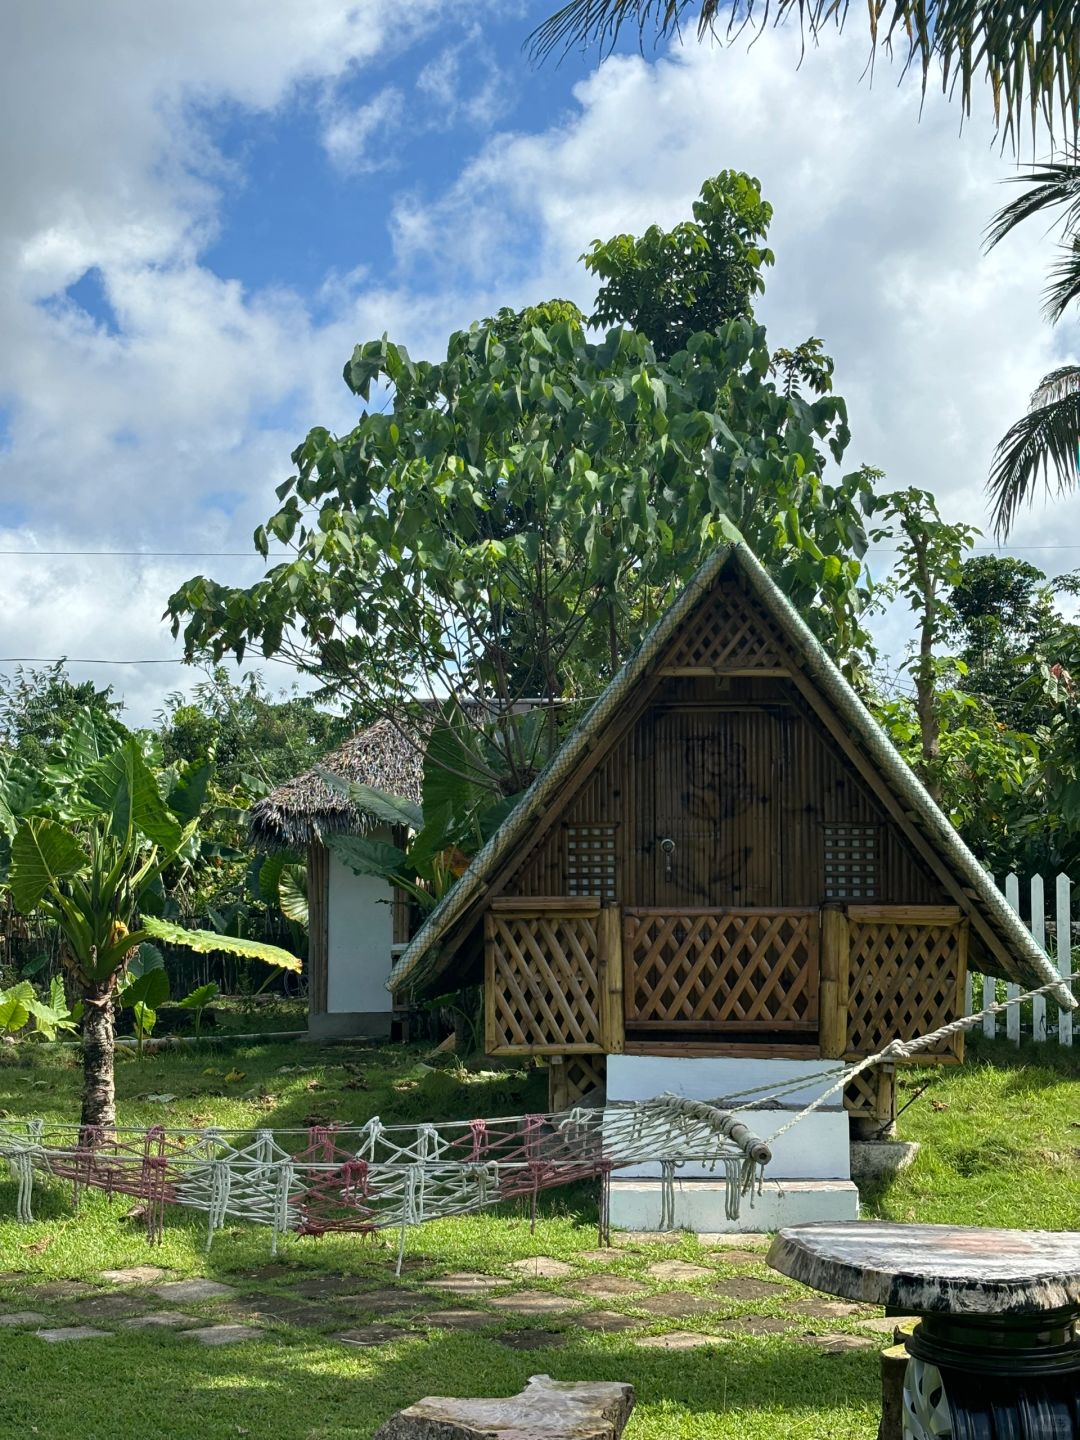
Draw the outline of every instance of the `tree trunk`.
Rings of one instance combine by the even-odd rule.
[[[83,1073],[84,1078],[81,1127],[85,1131],[93,1129],[112,1130],[116,1122],[114,1060],[115,1053],[113,983],[111,978],[106,983],[83,987],[82,1000],[85,1007],[82,1022]]]

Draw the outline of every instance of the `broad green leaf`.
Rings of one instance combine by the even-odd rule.
[[[347,796],[357,809],[391,825],[401,825],[411,829],[419,829],[423,822],[423,814],[421,807],[410,801],[366,785],[348,782],[328,771],[318,769],[319,776],[332,788]]]
[[[179,775],[170,789],[167,798],[167,807],[183,824],[187,824],[199,817],[205,804],[208,787],[214,771],[213,763],[207,762],[196,766],[189,766]]]
[[[257,877],[257,892],[260,899],[268,906],[277,906],[279,902],[279,884],[282,873],[287,862],[285,854],[280,852],[272,855],[264,856]]]
[[[0,1034],[14,1034],[25,1027],[30,1018],[30,1006],[36,999],[34,990],[28,981],[23,981],[6,991],[0,991]]]
[[[302,967],[299,958],[279,947],[262,942],[198,930],[188,930],[177,924],[154,917],[144,917],[140,927],[142,932],[155,939],[200,953],[235,955],[244,958],[257,959],[278,967],[299,973]]]
[[[288,919],[306,928],[309,923],[309,909],[306,868],[298,865],[290,865],[285,868],[280,876],[279,889],[279,907]]]
[[[332,853],[357,874],[377,876],[390,880],[399,875],[409,875],[411,871],[410,863],[404,851],[387,843],[359,836],[337,835],[328,838],[328,846]]]
[[[220,992],[220,988],[216,982],[208,982],[194,990],[176,1002],[179,1007],[194,1010],[203,1010],[216,999]]]
[[[127,970],[128,979],[138,978],[153,971],[164,971],[165,965],[164,955],[158,947],[148,943],[142,943],[135,949],[135,953],[128,963]]]
[[[169,999],[170,988],[167,974],[164,969],[151,969],[131,980],[117,990],[118,1002],[123,1009],[134,1009],[136,1005],[143,1004],[155,1009]]]
[[[155,1009],[140,999],[133,1004],[132,1008],[138,1033],[143,1036],[147,1036],[151,1034],[156,1023],[157,1014]]]
[[[42,818],[33,818],[20,823],[11,844],[11,859],[7,881],[16,909],[25,914],[32,912],[51,889],[64,879],[78,874],[87,867],[88,861],[79,839],[62,824]]]
[[[174,854],[184,840],[183,828],[162,799],[154,775],[145,761],[134,737],[128,737],[122,746],[105,756],[88,769],[79,782],[76,803],[83,811],[96,811],[110,815],[112,833],[123,842],[134,829],[169,854]]]

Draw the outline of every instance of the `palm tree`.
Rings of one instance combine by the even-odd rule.
[[[879,46],[891,54],[895,43],[901,51],[904,68],[918,67],[925,92],[933,60],[940,61],[943,92],[951,96],[958,90],[965,113],[970,113],[973,81],[981,73],[990,83],[997,122],[1014,144],[1025,118],[1034,126],[1042,116],[1053,134],[1060,123],[1063,136],[1076,138],[1080,105],[1080,14],[1074,0],[1035,0],[1022,6],[1014,0],[868,0],[871,60]],[[763,29],[771,21],[779,25],[797,12],[804,36],[816,42],[827,27],[842,28],[848,13],[848,0],[569,0],[533,32],[530,49],[538,59],[576,45],[612,48],[625,28],[636,31],[641,44],[650,30],[658,41],[678,33],[695,18],[699,40],[722,32],[729,39],[747,27]]]
[[[995,532],[1002,539],[1008,534],[1021,507],[1032,500],[1041,479],[1046,489],[1069,494],[1080,482],[1080,366],[1065,365],[1044,376],[1033,393],[1028,412],[1011,427],[996,448],[988,484]],[[1080,297],[1080,156],[1074,153],[1063,161],[1044,164],[1015,179],[1032,187],[996,215],[987,233],[988,249],[996,245],[1024,221],[1045,212],[1061,211],[1058,221],[1067,237],[1050,275],[1044,298],[1044,315],[1055,324]]]

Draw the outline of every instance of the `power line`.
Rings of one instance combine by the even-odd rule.
[[[96,658],[92,659],[64,656],[60,657],[0,657],[0,664],[31,664],[46,665],[69,664],[104,665],[143,665],[182,664],[189,663],[181,657],[137,659],[106,659]]]
[[[264,560],[262,556],[253,551],[233,552],[207,551],[169,551],[123,550],[28,550],[0,549],[0,556],[24,558],[47,557],[106,557],[129,558],[241,558]]]

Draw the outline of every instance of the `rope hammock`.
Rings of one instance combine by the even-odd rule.
[[[166,1203],[194,1208],[207,1214],[208,1244],[229,1218],[269,1226],[274,1252],[284,1231],[316,1236],[332,1231],[370,1232],[397,1227],[403,1244],[407,1228],[434,1218],[477,1211],[507,1200],[526,1198],[533,1204],[541,1191],[582,1179],[607,1178],[614,1169],[660,1160],[665,1174],[665,1223],[674,1225],[674,1166],[693,1156],[723,1176],[728,1217],[738,1219],[742,1196],[751,1197],[772,1152],[732,1113],[706,1103],[666,1095],[652,1101],[616,1103],[597,1108],[440,1124],[384,1125],[375,1117],[362,1126],[250,1131],[115,1128],[99,1132],[38,1119],[0,1124],[0,1156],[6,1159],[17,1185],[17,1218],[30,1221],[33,1178],[39,1173],[71,1181],[77,1195],[86,1187],[137,1197],[144,1203],[150,1240],[160,1237]],[[606,1230],[606,1204],[602,1204],[602,1229]]]
[[[103,1132],[39,1119],[0,1122],[0,1158],[6,1159],[17,1188],[16,1218],[29,1223],[36,1173],[71,1181],[77,1198],[86,1187],[136,1197],[144,1203],[149,1240],[160,1238],[167,1203],[206,1212],[209,1245],[229,1218],[269,1226],[275,1254],[281,1234],[320,1235],[334,1230],[367,1233],[396,1228],[399,1232],[399,1269],[407,1228],[432,1219],[475,1212],[507,1200],[527,1198],[534,1214],[539,1192],[586,1178],[602,1180],[600,1226],[606,1239],[608,1180],[614,1170],[649,1162],[662,1166],[661,1229],[675,1228],[675,1171],[690,1161],[719,1173],[725,1182],[727,1218],[739,1219],[741,1200],[760,1190],[775,1141],[838,1095],[855,1076],[874,1066],[912,1058],[991,1015],[1058,988],[1059,980],[956,1020],[912,1041],[896,1041],[854,1064],[757,1086],[707,1103],[666,1094],[643,1102],[618,1102],[554,1113],[420,1125],[383,1125],[377,1117],[358,1127],[316,1127],[305,1130],[145,1129],[115,1127]],[[773,1109],[819,1082],[829,1083],[763,1141],[734,1112]]]

